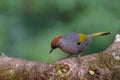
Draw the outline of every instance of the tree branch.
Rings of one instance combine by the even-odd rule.
[[[29,61],[21,59],[8,57],[2,56],[0,56],[0,80],[116,80],[120,78],[120,34],[117,34],[115,39],[113,43],[113,44],[110,45],[105,51],[96,53],[96,54],[89,55],[81,57],[73,58],[69,58],[57,61],[50,64],[48,64],[37,62]]]

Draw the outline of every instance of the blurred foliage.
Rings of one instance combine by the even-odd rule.
[[[104,50],[106,48],[111,44],[114,39],[114,37],[120,27],[119,28],[120,20],[120,4],[119,6],[120,0],[68,0],[0,0],[0,51],[5,53],[5,54],[9,56],[16,57],[24,58],[30,60],[37,60],[45,62],[49,62],[54,61],[66,56],[63,52],[58,49],[53,52],[52,54],[48,54],[50,49],[50,43],[53,38],[58,35],[66,34],[67,33],[74,32],[91,33],[103,31],[110,31],[114,34],[104,37],[100,37],[93,39],[92,43],[89,45],[85,54],[93,53]]]

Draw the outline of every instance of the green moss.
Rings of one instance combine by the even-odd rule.
[[[94,56],[97,57],[97,60],[91,61],[88,63],[89,69],[100,67],[99,68],[102,68],[105,69],[106,68],[110,70],[113,71],[113,75],[112,75],[112,78],[115,78],[115,79],[111,79],[114,80],[120,76],[120,67],[115,67],[115,66],[120,64],[120,60],[117,60],[112,56],[111,55],[106,55],[106,54],[99,53]],[[105,80],[109,80],[110,78],[109,77],[106,77],[107,75],[104,75],[104,77],[107,78]],[[89,76],[90,77],[89,79],[92,80],[93,78],[92,78],[93,76],[91,76],[91,77]],[[91,78],[91,79],[90,78]]]
[[[58,78],[57,76],[56,79],[54,78],[51,80],[69,80],[69,79],[72,75],[71,73],[70,75],[63,77],[62,78],[59,74]]]
[[[1,69],[0,72],[0,80],[26,80],[24,79],[23,78],[19,76],[14,73],[10,72],[11,71],[13,70],[11,69]]]
[[[14,74],[10,74],[4,73],[3,75],[2,73],[2,78],[5,80],[25,80],[23,78],[19,77],[19,76]]]
[[[111,69],[115,67],[113,66],[120,64],[120,60],[115,60],[114,57],[109,55],[98,53],[98,54],[93,56],[97,57],[97,60],[93,61],[89,61],[88,65],[91,67],[92,66],[98,66],[102,68],[107,68]]]
[[[16,76],[18,75],[13,74],[13,75],[10,74],[5,77],[6,79],[3,80],[25,80],[23,78]]]
[[[99,54],[99,58],[98,56],[99,60],[98,58],[100,64],[102,68],[106,68],[106,67],[110,69],[114,69],[116,67],[114,66],[120,64],[120,60],[117,60],[112,56],[111,55]]]
[[[113,75],[112,80],[119,80],[120,78],[120,67],[119,69],[115,68],[114,71]]]

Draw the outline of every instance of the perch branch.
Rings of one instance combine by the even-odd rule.
[[[6,57],[4,56],[0,56],[0,80],[116,80],[120,78],[120,34],[117,34],[114,41],[107,49],[102,52],[99,52],[95,54],[84,56],[80,58],[69,58],[61,60],[48,64],[39,62],[29,61],[17,58]]]

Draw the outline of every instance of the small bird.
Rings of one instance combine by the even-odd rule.
[[[110,32],[101,32],[89,34],[86,34],[75,32],[67,34],[60,36],[58,36],[53,39],[51,43],[51,49],[49,53],[51,53],[54,49],[59,48],[64,52],[70,55],[66,56],[69,57],[74,54],[80,54],[86,50],[86,48],[90,42],[91,42],[92,38],[99,36],[102,36],[107,35],[112,33]]]

